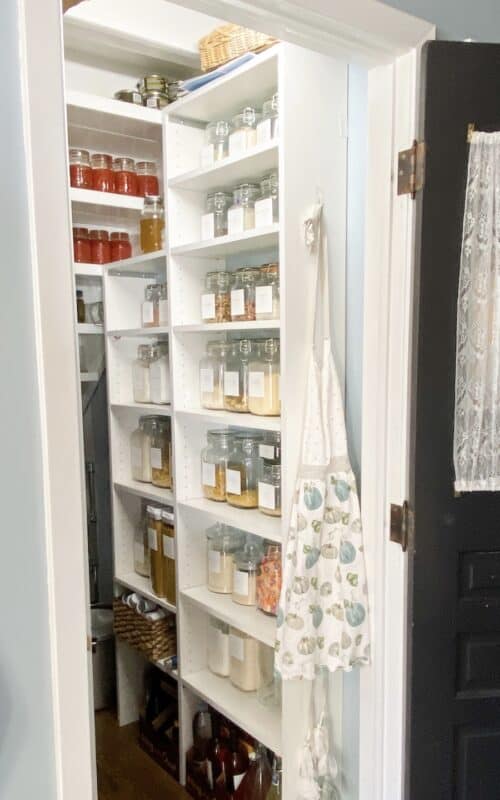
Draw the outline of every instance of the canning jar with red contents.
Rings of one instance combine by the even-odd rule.
[[[74,261],[77,263],[91,263],[91,245],[89,237],[89,232],[87,228],[77,227],[73,227],[73,239]]]
[[[110,236],[111,250],[111,261],[117,261],[129,258],[132,256],[132,250],[128,232],[118,232],[111,232]]]
[[[105,264],[111,262],[111,246],[108,232],[103,230],[90,230],[91,256],[91,263],[96,264]]]
[[[115,191],[117,194],[137,196],[138,192],[137,187],[137,176],[135,168],[134,160],[129,158],[115,158],[113,162],[113,166],[115,181]]]
[[[155,162],[140,161],[136,165],[138,192],[138,196],[144,197],[149,196],[159,196],[159,183],[156,171],[156,166]]]
[[[97,191],[108,192],[114,192],[114,174],[112,166],[112,156],[105,154],[93,154],[91,158],[93,189]]]
[[[69,154],[70,186],[76,188],[93,189],[92,176],[92,170],[90,164],[90,159],[89,152],[85,150],[71,148]]]

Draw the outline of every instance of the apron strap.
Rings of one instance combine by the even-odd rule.
[[[315,254],[316,278],[315,303],[313,337],[313,345],[316,359],[319,364],[323,363],[324,349],[324,342],[330,338],[330,309],[327,238],[324,230],[323,211],[323,203],[319,203],[312,207],[311,214],[305,222],[305,240],[310,252]]]

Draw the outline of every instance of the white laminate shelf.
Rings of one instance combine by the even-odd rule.
[[[171,178],[168,182],[169,188],[197,191],[206,191],[214,187],[238,185],[250,175],[261,175],[278,168],[278,156],[279,148],[277,140],[259,145],[246,152],[243,156],[231,156],[216,162],[208,167],[202,167]]]
[[[160,250],[150,253],[137,255],[130,258],[108,264],[105,268],[107,274],[113,276],[140,276],[159,275],[164,274],[166,263],[166,250]]]
[[[169,489],[157,487],[149,483],[145,483],[128,479],[123,479],[114,482],[114,487],[118,490],[126,492],[135,496],[156,502],[163,505],[173,506],[174,501],[173,492]]]
[[[150,579],[133,572],[129,573],[115,575],[114,581],[127,588],[137,592],[146,598],[172,613],[176,613],[176,607],[163,598],[158,597],[152,590]]]
[[[157,326],[155,327],[142,327],[126,329],[117,329],[107,330],[107,335],[118,338],[125,337],[151,337],[164,336],[169,334],[169,326]]]
[[[281,428],[281,417],[273,417],[259,416],[247,413],[238,413],[221,410],[212,410],[200,408],[190,409],[177,408],[175,414],[183,416],[192,417],[215,424],[250,429],[274,431],[279,431]]]
[[[157,141],[161,141],[162,127],[162,115],[161,111],[121,101],[115,99],[77,91],[67,91],[66,100],[69,127],[78,127],[136,138]]]
[[[77,333],[80,335],[104,335],[104,329],[102,325],[98,325],[90,323],[77,323]]]
[[[105,228],[127,226],[137,226],[144,202],[143,198],[85,189],[70,187],[70,197],[72,208],[73,224]]]
[[[280,330],[280,320],[258,320],[256,321],[226,322],[222,323],[199,323],[174,325],[173,329],[175,333],[209,333],[247,331]]]
[[[246,606],[234,603],[230,595],[220,594],[210,591],[207,586],[199,586],[181,591],[181,597],[194,604],[206,612],[249,635],[255,639],[272,648],[274,647],[276,636],[276,623],[274,617],[266,615],[253,606]]]
[[[278,755],[281,755],[281,716],[279,710],[267,708],[260,703],[255,692],[244,692],[235,687],[228,678],[217,676],[207,669],[186,675],[182,674],[182,682],[213,707]]]
[[[97,382],[99,379],[99,374],[96,372],[83,372],[81,373],[80,374],[80,379],[81,383],[88,383]]]
[[[202,258],[217,258],[225,256],[271,249],[279,246],[279,222],[270,226],[252,229],[238,234],[230,234],[212,239],[193,242],[188,244],[172,247],[170,253],[174,256],[190,256]]]
[[[179,676],[178,673],[178,669],[172,669],[168,667],[166,663],[167,659],[157,661],[152,661],[150,662],[164,673],[172,678],[177,681]]]
[[[74,262],[74,275],[79,276],[101,278],[103,277],[103,266],[98,264],[82,263]]]
[[[282,518],[268,516],[255,509],[239,509],[225,502],[212,501],[205,498],[196,498],[191,500],[178,501],[177,505],[240,529],[246,532],[255,534],[269,540],[282,543]]]
[[[171,416],[172,412],[171,404],[168,404],[138,403],[138,402],[131,401],[129,402],[112,402],[111,405],[112,409],[117,410],[131,410],[146,414],[151,413],[157,414],[163,416]]]

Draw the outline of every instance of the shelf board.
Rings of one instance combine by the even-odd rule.
[[[215,424],[261,430],[279,431],[281,428],[281,417],[273,417],[259,416],[246,413],[238,413],[221,410],[212,410],[200,408],[194,409],[176,409],[176,414],[191,416]]]
[[[171,416],[172,412],[172,408],[170,404],[137,403],[139,402],[130,401],[130,402],[111,402],[111,409],[118,410],[122,409],[138,411],[145,414],[152,413],[158,414],[164,416]]]
[[[243,98],[246,105],[260,105],[276,91],[278,80],[277,61],[278,47],[273,47],[252,59],[233,71],[211,82],[171,104],[168,108],[169,117],[175,117],[187,120],[207,122],[230,117],[241,108]]]
[[[114,486],[117,490],[121,490],[139,497],[153,501],[165,505],[173,506],[174,502],[173,492],[169,489],[160,488],[148,483],[143,483],[129,479],[125,480],[114,481]]]
[[[200,332],[207,333],[228,332],[233,331],[272,330],[276,330],[280,328],[280,320],[260,320],[256,321],[215,323],[206,323],[184,324],[172,326],[175,333],[196,333]]]
[[[115,575],[114,580],[118,583],[140,594],[165,609],[176,614],[176,607],[168,602],[165,598],[159,597],[152,591],[150,579],[133,572],[122,575]]]
[[[162,115],[161,111],[109,98],[76,91],[68,91],[66,95],[67,114],[69,127],[78,127],[122,135],[144,140],[161,141],[162,129]]]
[[[165,250],[160,250],[152,253],[142,254],[105,265],[107,275],[116,276],[128,276],[157,275],[164,273],[166,264],[165,261],[167,254]]]
[[[241,605],[233,602],[230,595],[220,594],[210,591],[207,586],[199,586],[181,591],[181,596],[219,619],[251,636],[269,647],[274,648],[276,636],[276,622],[274,617],[266,615],[254,607]]]
[[[80,373],[80,380],[82,383],[97,382],[99,379],[99,374],[96,372],[84,372]]]
[[[182,682],[213,707],[278,755],[281,755],[281,716],[279,710],[266,708],[258,700],[255,692],[242,692],[234,686],[229,679],[218,676],[206,669],[192,674],[182,676]]]
[[[209,240],[196,242],[171,248],[171,256],[181,256],[186,255],[199,257],[214,258],[252,251],[265,250],[279,246],[279,222],[267,227],[253,229],[240,234],[227,235]]]
[[[282,542],[282,518],[267,516],[256,509],[238,509],[225,502],[212,501],[205,498],[196,498],[184,501],[178,501],[178,505],[195,511],[250,533],[255,534],[272,541]]]
[[[216,162],[209,167],[202,167],[172,178],[168,182],[169,188],[197,191],[206,191],[215,187],[237,185],[252,175],[261,175],[273,169],[277,169],[279,148],[277,140],[257,146],[243,156],[231,156]]]
[[[96,264],[80,263],[74,262],[74,275],[79,276],[102,278],[103,276],[103,266]]]
[[[98,325],[90,323],[77,323],[77,333],[80,335],[87,335],[91,334],[96,335],[104,335],[104,330],[103,325]]]
[[[83,224],[87,227],[92,226],[105,227],[121,227],[131,224],[137,226],[144,202],[143,198],[122,195],[86,189],[81,189],[70,187],[70,199],[72,204],[73,224]]]
[[[108,336],[118,337],[149,337],[164,336],[169,334],[169,326],[158,326],[156,327],[148,327],[144,328],[142,327],[126,329],[114,329],[106,331]]]
[[[164,664],[164,660],[159,661],[151,661],[150,663],[157,667],[161,671],[175,680],[178,681],[178,669],[171,669]]]

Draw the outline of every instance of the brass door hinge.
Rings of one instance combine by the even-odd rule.
[[[402,505],[391,504],[390,511],[390,540],[401,545],[403,552],[406,552],[410,543],[413,542],[414,524],[414,512],[410,507],[408,502],[404,501]]]
[[[412,199],[415,199],[416,193],[422,189],[424,185],[425,167],[425,142],[418,142],[414,140],[412,147],[406,150],[400,151],[398,155],[398,180],[397,191],[398,195],[403,195],[410,194]]]

